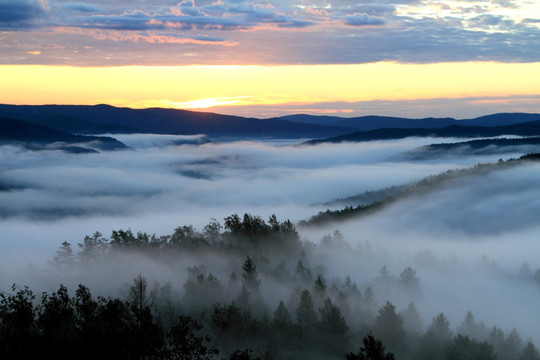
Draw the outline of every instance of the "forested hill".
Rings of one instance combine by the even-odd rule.
[[[356,132],[348,134],[323,139],[307,141],[302,144],[313,145],[324,143],[357,142],[381,140],[393,140],[411,137],[447,137],[468,138],[491,137],[506,135],[531,136],[536,136],[540,135],[540,121],[520,123],[511,125],[486,127],[480,126],[462,126],[454,125],[441,128],[387,128]]]
[[[520,113],[498,113],[470,119],[459,120],[452,118],[435,118],[431,117],[418,119],[372,115],[349,118],[334,116],[319,116],[302,114],[282,116],[281,119],[298,122],[326,125],[353,127],[363,131],[384,128],[440,128],[452,125],[471,126],[501,126],[540,120],[540,114]]]
[[[447,182],[464,176],[484,175],[489,172],[508,168],[514,166],[526,164],[528,162],[540,162],[540,153],[535,153],[522,156],[518,159],[500,160],[496,163],[478,164],[470,168],[449,170],[438,175],[432,175],[414,183],[380,190],[374,194],[368,193],[358,195],[348,198],[335,200],[327,204],[334,207],[347,204],[344,208],[336,210],[330,210],[322,211],[307,220],[300,221],[298,227],[318,226],[327,224],[333,222],[345,221],[358,216],[372,214],[398,201],[417,195],[425,195],[430,192],[439,189]],[[370,198],[375,200],[369,204],[361,201]]]
[[[119,150],[128,148],[125,144],[111,137],[75,135],[67,132],[57,130],[47,126],[8,118],[0,117],[0,144],[16,144],[33,150],[56,149],[72,152],[82,153],[87,152],[95,152],[99,150]]]
[[[56,105],[28,106],[4,105],[0,104],[0,117],[7,117],[48,126],[61,131],[80,134],[131,133],[178,134],[186,135],[193,134],[205,134],[213,137],[270,138],[325,138],[348,134],[360,130],[384,129],[385,135],[369,135],[388,139],[405,136],[427,136],[425,135],[388,135],[388,129],[409,129],[416,133],[420,129],[442,128],[454,125],[465,126],[503,126],[540,120],[540,114],[512,113],[493,114],[473,119],[461,120],[450,118],[435,118],[413,119],[372,115],[363,117],[345,118],[329,116],[293,115],[263,119],[217,114],[217,113],[158,108],[139,109],[121,108],[105,105],[88,106],[74,105]]]
[[[407,157],[414,159],[421,159],[436,158],[448,154],[452,154],[456,153],[469,155],[498,153],[496,154],[510,153],[520,149],[527,148],[527,152],[536,152],[540,150],[540,137],[534,136],[535,137],[513,138],[502,138],[480,139],[468,141],[452,143],[442,143],[426,145],[412,150],[407,153]]]
[[[354,128],[339,126],[326,126],[315,124],[303,124],[276,118],[270,119],[259,119],[225,115],[206,112],[200,112],[172,109],[155,108],[141,109],[119,108],[107,105],[85,106],[71,106],[55,105],[33,106],[0,105],[0,116],[9,117],[52,127],[58,130],[82,134],[125,133],[146,133],[188,135],[195,134],[205,134],[213,137],[288,138],[305,138],[324,137],[340,135],[352,132]]]

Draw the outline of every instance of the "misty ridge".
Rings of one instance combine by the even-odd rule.
[[[482,152],[460,138],[406,137],[397,139],[299,145],[300,139],[268,139],[213,141],[205,135],[145,134],[109,134],[126,147],[122,150],[76,153],[55,146],[40,151],[11,142],[0,145],[0,225],[3,230],[0,257],[0,333],[5,339],[18,321],[26,320],[7,355],[17,357],[14,349],[31,349],[48,355],[63,344],[66,356],[94,341],[87,358],[102,356],[101,349],[114,344],[116,358],[175,358],[354,359],[372,347],[397,359],[452,359],[475,353],[483,359],[537,359],[540,286],[539,250],[540,164],[535,158],[540,149],[534,141],[501,144],[513,133],[506,133],[491,139]]]

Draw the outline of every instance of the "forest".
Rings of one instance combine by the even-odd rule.
[[[13,285],[10,292],[0,293],[0,351],[3,359],[44,358],[188,359],[462,359],[538,360],[540,356],[534,342],[519,335],[519,329],[502,329],[496,325],[489,327],[477,320],[472,312],[467,312],[460,324],[451,325],[442,308],[428,324],[423,324],[415,300],[422,299],[423,281],[412,266],[405,267],[396,277],[383,265],[376,277],[359,286],[350,276],[329,278],[321,256],[338,249],[351,253],[360,261],[373,255],[369,244],[353,249],[344,240],[339,230],[322,238],[318,244],[301,241],[295,226],[289,220],[280,222],[274,214],[266,221],[258,216],[234,214],[225,218],[223,224],[213,218],[200,232],[191,225],[178,226],[172,234],[160,236],[128,230],[114,230],[109,238],[96,231],[74,246],[67,241],[62,243],[49,263],[50,273],[82,273],[119,261],[124,255],[134,259],[145,258],[162,263],[184,262],[187,257],[207,262],[187,268],[187,276],[180,289],[171,283],[149,282],[144,274],[136,274],[120,297],[93,295],[91,289],[83,284],[70,289],[63,285],[53,291],[36,294],[28,287]],[[516,278],[540,292],[540,269],[525,275],[516,273]],[[216,276],[211,270],[217,259],[226,259],[227,277],[224,269]],[[394,295],[411,300],[405,308],[399,308],[390,300]]]

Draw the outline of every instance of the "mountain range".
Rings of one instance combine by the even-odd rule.
[[[364,131],[358,131],[351,133],[323,139],[312,140],[304,142],[303,144],[313,145],[323,143],[358,142],[380,140],[394,140],[409,137],[462,138],[471,138],[494,137],[506,135],[527,136],[540,136],[540,120],[536,121],[515,123],[515,124],[499,126],[472,126],[452,125],[440,128],[382,128]]]
[[[379,135],[370,134],[379,138],[395,138],[395,136],[426,136],[424,134],[434,132],[419,129],[444,129],[450,133],[449,126],[466,126],[487,127],[512,125],[540,120],[540,114],[514,113],[503,113],[484,116],[473,119],[458,120],[451,118],[435,118],[413,119],[396,117],[370,116],[347,118],[330,116],[294,115],[264,119],[225,115],[207,112],[157,108],[142,109],[120,108],[107,105],[84,106],[80,105],[43,105],[39,106],[19,105],[0,105],[0,117],[9,118],[46,126],[56,130],[74,134],[92,134],[139,133],[172,134],[205,134],[214,138],[329,138],[349,134],[360,131],[380,130]],[[480,129],[468,129],[474,132],[481,133]],[[397,132],[392,132],[387,129],[402,129]]]
[[[46,126],[15,119],[0,117],[0,144],[16,144],[32,150],[61,150],[73,153],[88,153],[97,152],[101,150],[107,151],[114,150],[127,149],[126,145],[112,137],[76,135]]]
[[[80,134],[148,133],[161,134],[172,134],[181,135],[204,134],[212,137],[251,138],[311,138],[333,136],[349,133],[356,129],[339,126],[329,126],[294,122],[278,118],[264,119],[249,118],[204,112],[157,108],[141,109],[119,108],[107,105],[85,106],[58,105],[26,106],[0,105],[0,116],[12,118],[43,125],[49,126],[58,130]]]
[[[453,125],[468,126],[499,126],[540,120],[540,114],[518,113],[498,113],[496,114],[488,115],[475,118],[458,120],[453,118],[435,118],[431,117],[427,118],[414,119],[399,117],[392,117],[371,115],[359,117],[347,118],[332,116],[318,116],[301,114],[284,116],[281,119],[303,123],[307,123],[334,126],[343,126],[356,128],[364,131],[385,128],[440,128]]]

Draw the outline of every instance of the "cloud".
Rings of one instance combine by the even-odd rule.
[[[59,5],[63,10],[76,12],[81,13],[98,13],[106,11],[103,7],[91,4],[85,3],[80,3],[70,2],[65,4]]]
[[[372,17],[366,14],[358,14],[354,15],[344,17],[345,22],[347,25],[356,26],[377,26],[384,25],[385,21],[379,18]]]
[[[267,1],[250,2],[244,1],[175,1],[163,2],[145,1],[133,2],[79,1],[75,2],[57,1],[45,6],[35,1],[4,1],[0,2],[3,9],[0,25],[6,32],[0,62],[7,63],[41,62],[92,65],[99,61],[112,65],[138,64],[159,65],[170,59],[168,65],[191,64],[291,64],[364,63],[376,61],[391,61],[420,63],[446,61],[483,61],[522,62],[538,61],[539,55],[535,40],[540,33],[540,29],[530,17],[531,10],[526,3],[503,1],[494,2],[470,1],[457,4],[451,2],[391,1],[367,1],[352,3],[348,1],[301,1],[294,3]],[[65,49],[42,53],[39,59],[27,57],[27,51],[42,43],[57,43]],[[100,53],[80,53],[74,58],[73,49],[83,43],[91,43]],[[14,30],[38,28],[51,31],[33,31],[31,38]],[[168,44],[182,44],[182,51],[171,54]],[[207,46],[212,44],[235,45],[235,49]],[[151,48],[132,44],[136,42],[152,44]],[[119,46],[119,42],[126,42],[125,46]],[[166,36],[162,33],[177,34]]]
[[[0,30],[23,30],[33,28],[39,26],[39,20],[46,18],[46,13],[44,7],[38,2],[30,0],[0,0]]]

